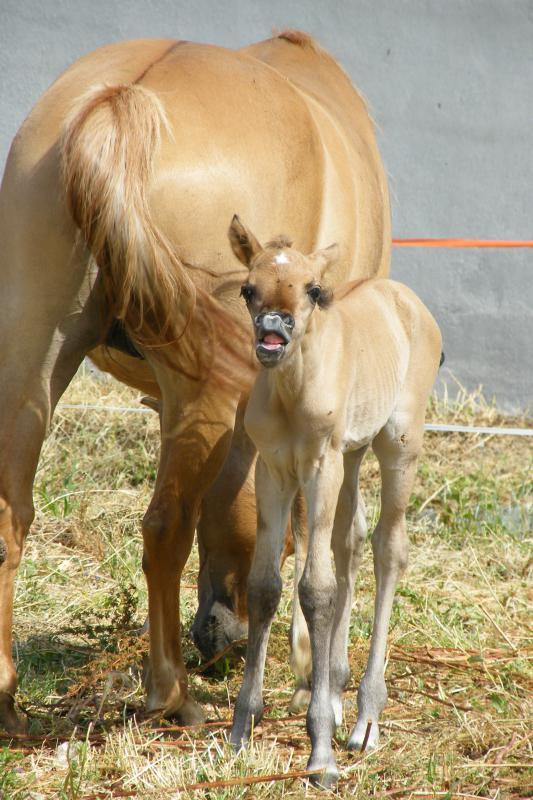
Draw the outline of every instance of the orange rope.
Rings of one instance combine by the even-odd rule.
[[[393,245],[401,247],[428,247],[451,248],[533,248],[533,240],[488,240],[466,239],[439,239],[416,238],[412,239],[392,239]]]

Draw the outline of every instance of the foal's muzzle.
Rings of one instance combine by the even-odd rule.
[[[261,364],[266,367],[274,367],[284,355],[286,346],[290,341],[295,322],[291,314],[276,311],[262,313],[257,316],[254,321],[256,336],[256,355]]]

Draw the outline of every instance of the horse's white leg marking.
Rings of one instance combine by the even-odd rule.
[[[297,494],[293,505],[292,522],[292,528],[295,552],[293,606],[290,633],[290,658],[291,666],[296,678],[296,688],[289,705],[289,711],[296,714],[308,706],[310,698],[310,690],[312,667],[311,653],[308,628],[302,610],[298,594],[298,587],[303,571],[307,554],[308,534],[304,504],[302,494]]]
[[[359,470],[366,448],[347,454],[344,457],[344,479],[339,497],[332,537],[332,548],[335,560],[337,587],[337,595],[336,608],[330,652],[330,680],[331,700],[337,727],[342,723],[342,693],[349,679],[350,673],[347,650],[353,590],[358,569],[361,561],[367,530],[363,502],[358,488]]]
[[[296,489],[295,484],[291,483],[281,488],[273,481],[263,460],[258,457],[255,476],[257,505],[257,536],[254,556],[248,581],[248,605],[249,627],[246,660],[243,681],[236,703],[230,741],[238,747],[249,738],[252,725],[260,720],[263,710],[262,689],[265,659],[271,624],[281,596],[282,584],[280,573],[280,561],[291,506]]]
[[[309,530],[309,543],[308,554],[302,577],[299,584],[299,595],[302,608],[309,629],[313,664],[311,698],[307,714],[307,729],[313,746],[308,764],[309,769],[320,769],[321,774],[316,782],[324,786],[332,785],[339,777],[332,749],[331,742],[335,727],[334,717],[330,695],[330,646],[337,588],[331,562],[330,550],[335,511],[343,477],[343,457],[339,451],[328,450],[315,476],[307,482],[305,489],[307,503]]]
[[[348,749],[361,749],[368,723],[372,723],[366,749],[375,749],[379,740],[378,718],[386,703],[387,695],[384,673],[384,667],[388,628],[396,586],[407,565],[408,553],[408,542],[406,532],[405,510],[409,500],[416,471],[417,457],[422,431],[413,431],[412,439],[409,433],[405,436],[406,446],[397,438],[393,440],[385,428],[374,441],[373,447],[380,464],[382,482],[380,518],[372,537],[376,586],[373,629],[368,663],[358,691],[358,717],[347,744]]]

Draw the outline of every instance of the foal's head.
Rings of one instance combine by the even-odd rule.
[[[291,242],[286,236],[279,236],[262,247],[260,243],[235,214],[229,229],[229,237],[234,253],[250,270],[249,279],[240,287],[254,326],[256,345],[256,355],[263,366],[272,367],[279,363],[304,334],[309,320],[316,307],[325,308],[331,300],[331,293],[321,285],[322,277],[328,267],[338,259],[338,248],[336,244],[307,256],[291,248]]]

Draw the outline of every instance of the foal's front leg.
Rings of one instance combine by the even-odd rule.
[[[313,746],[307,768],[321,773],[312,781],[323,786],[330,786],[336,782],[338,774],[331,742],[335,727],[335,722],[330,693],[330,647],[337,592],[337,586],[331,563],[330,548],[336,505],[343,478],[343,460],[341,452],[329,451],[323,458],[315,476],[308,483],[305,490],[307,503],[309,528],[309,543],[308,554],[302,577],[299,584],[299,598],[309,631],[312,656],[312,677],[311,698],[307,715],[307,729]]]
[[[252,726],[260,720],[263,712],[262,686],[267,646],[271,624],[281,596],[282,584],[280,573],[280,559],[285,540],[287,522],[296,487],[293,483],[280,487],[273,481],[263,460],[259,456],[256,468],[257,536],[254,556],[248,582],[248,642],[243,682],[236,703],[230,741],[236,746],[240,746],[249,738]]]
[[[307,709],[309,704],[312,669],[312,661],[308,627],[301,606],[298,595],[298,588],[303,572],[307,555],[308,536],[306,510],[303,496],[300,490],[295,497],[292,509],[292,529],[294,545],[294,586],[292,616],[289,638],[290,642],[290,659],[291,667],[296,679],[296,687],[289,705],[289,711],[294,714]]]

